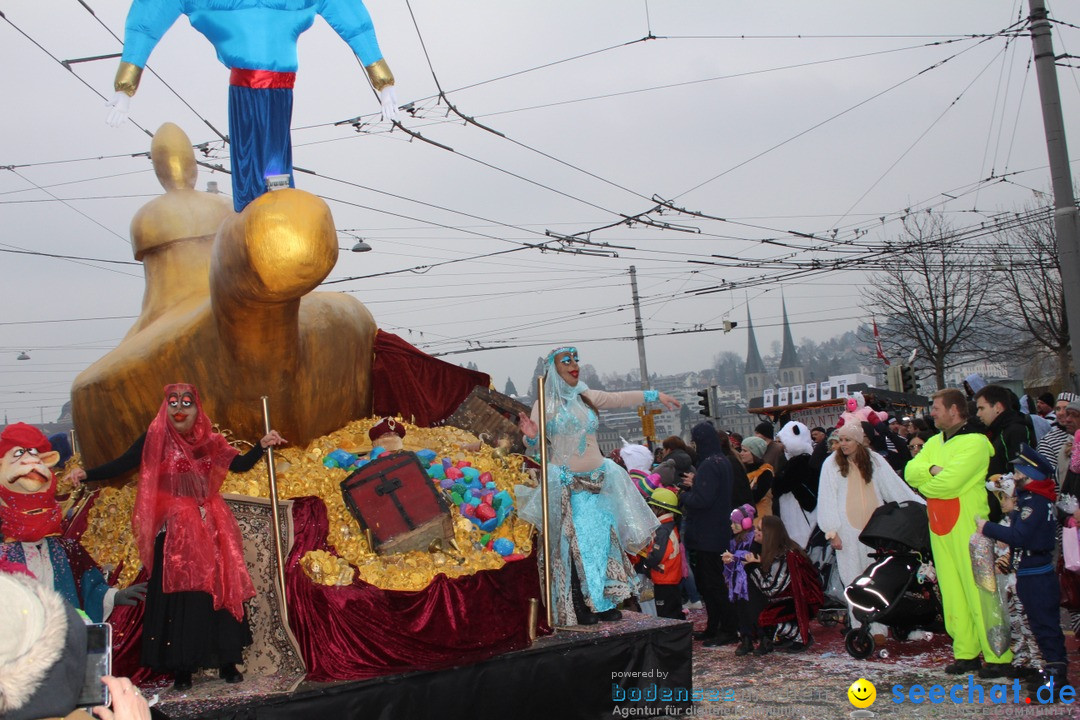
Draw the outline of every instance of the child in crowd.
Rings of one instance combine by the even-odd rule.
[[[754,652],[758,656],[770,653],[774,647],[790,653],[803,652],[815,642],[808,625],[824,602],[821,584],[817,572],[805,551],[790,538],[780,516],[770,516],[762,518],[760,534],[761,552],[760,557],[751,556],[747,558],[747,568],[751,581],[762,595],[765,606],[757,618],[761,629],[761,640]]]
[[[736,611],[739,629],[740,643],[735,653],[739,657],[754,650],[753,644],[759,633],[757,619],[763,604],[762,595],[749,581],[745,564],[756,559],[761,546],[755,542],[754,520],[756,511],[751,504],[744,504],[732,511],[730,517],[732,537],[729,546],[729,551],[723,554],[724,575],[729,597]]]
[[[668,488],[658,487],[652,491],[648,502],[660,522],[660,527],[655,531],[652,544],[639,555],[636,561],[641,569],[647,570],[654,587],[656,614],[660,617],[684,620],[680,586],[683,576],[684,553],[678,532],[676,514],[681,515],[676,494]]]
[[[1036,677],[1041,673],[1042,661],[1036,642],[1024,614],[1022,605],[1016,591],[1017,581],[1012,550],[1007,543],[998,541],[995,546],[997,582],[1010,622],[1011,649],[1014,655],[1012,676],[1027,679]],[[1017,501],[1014,475],[1010,474],[995,476],[987,482],[987,488],[995,494],[1000,504],[1003,516],[999,524],[1008,528],[1012,524],[1010,515],[1017,509]]]
[[[988,522],[983,518],[976,518],[977,529],[983,535],[1006,543],[1021,556],[1016,574],[1016,590],[1044,661],[1044,678],[1037,683],[1053,682],[1055,692],[1067,683],[1067,661],[1063,634],[1060,621],[1060,587],[1053,563],[1057,522],[1054,507],[1056,497],[1053,466],[1040,454],[1026,444],[1021,444],[1019,455],[1013,462],[1018,508],[1011,513],[1009,526]]]

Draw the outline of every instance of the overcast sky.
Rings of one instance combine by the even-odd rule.
[[[762,350],[778,339],[781,291],[786,298],[796,338],[832,336],[868,319],[857,305],[864,274],[853,271],[785,278],[786,262],[825,261],[896,237],[903,212],[934,208],[960,228],[994,220],[995,213],[1046,200],[1050,180],[1029,36],[993,36],[1026,16],[1027,0],[907,0],[903,3],[686,0],[572,0],[524,1],[372,0],[368,5],[401,102],[415,104],[404,125],[448,149],[416,140],[377,122],[377,104],[351,51],[321,19],[301,38],[293,126],[294,156],[298,186],[328,199],[345,249],[329,279],[375,275],[325,288],[352,293],[369,307],[381,327],[455,363],[475,362],[501,390],[509,375],[522,390],[538,356],[557,344],[574,343],[601,374],[637,367],[628,267],[637,267],[650,371],[665,373],[702,369],[722,350],[745,354],[746,297],[751,303]],[[103,124],[117,59],[62,65],[58,61],[119,53],[127,2],[79,0],[0,1],[0,66],[6,68],[0,124],[0,250],[25,250],[69,259],[0,252],[0,409],[10,421],[54,420],[76,374],[116,345],[139,310],[144,285],[140,266],[90,260],[132,261],[128,228],[133,212],[161,191],[146,157],[150,139],[133,123],[116,130]],[[227,72],[209,45],[182,17],[154,51],[132,108],[132,120],[150,131],[171,120],[207,149],[206,161],[228,165],[228,150],[213,128],[227,133]],[[588,232],[592,243],[610,243],[619,257],[560,253],[548,231],[567,236]],[[1067,130],[1078,128],[1080,70],[1061,67],[1059,73]],[[1080,55],[1080,28],[1054,25],[1055,51]],[[655,208],[654,196],[715,219],[670,212],[600,230]],[[457,109],[506,137],[461,122],[437,102],[436,79]],[[1049,7],[1064,24],[1080,25],[1080,7],[1058,0]],[[214,179],[228,192],[229,176],[202,169],[198,187]],[[703,295],[694,291],[750,281],[752,287]],[[357,236],[369,240],[373,253],[348,253]],[[729,317],[741,326],[729,335],[715,330]],[[362,116],[362,127],[334,124]]]

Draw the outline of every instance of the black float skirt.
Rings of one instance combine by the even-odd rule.
[[[242,621],[238,621],[227,609],[214,610],[212,595],[195,591],[165,593],[162,589],[162,564],[165,533],[161,532],[155,540],[154,564],[149,581],[145,604],[142,641],[142,664],[158,672],[195,671],[243,662],[243,648],[251,644],[252,637],[246,613]]]

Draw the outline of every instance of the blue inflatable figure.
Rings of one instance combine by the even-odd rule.
[[[144,67],[155,45],[181,14],[187,16],[192,26],[213,44],[219,60],[231,70],[229,97],[229,127],[234,208],[238,212],[267,189],[267,177],[287,174],[290,187],[294,187],[290,128],[292,109],[292,91],[298,66],[296,46],[299,35],[309,28],[318,14],[343,38],[363,63],[373,87],[379,94],[384,119],[397,119],[397,105],[393,76],[379,49],[371,17],[361,0],[133,0],[125,24],[124,49],[114,85],[115,93],[107,123],[119,127],[126,119]]]

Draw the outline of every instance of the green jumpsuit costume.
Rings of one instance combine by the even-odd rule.
[[[905,467],[905,481],[926,498],[931,534],[931,544],[943,605],[946,629],[953,640],[953,653],[957,660],[976,659],[981,651],[987,663],[1012,663],[1012,650],[996,656],[989,643],[979,595],[973,573],[969,549],[970,538],[976,531],[975,516],[987,517],[989,510],[985,485],[988,466],[994,449],[986,436],[966,424],[948,438],[942,432],[927,440],[921,451]],[[936,476],[929,473],[932,466],[943,468]]]

